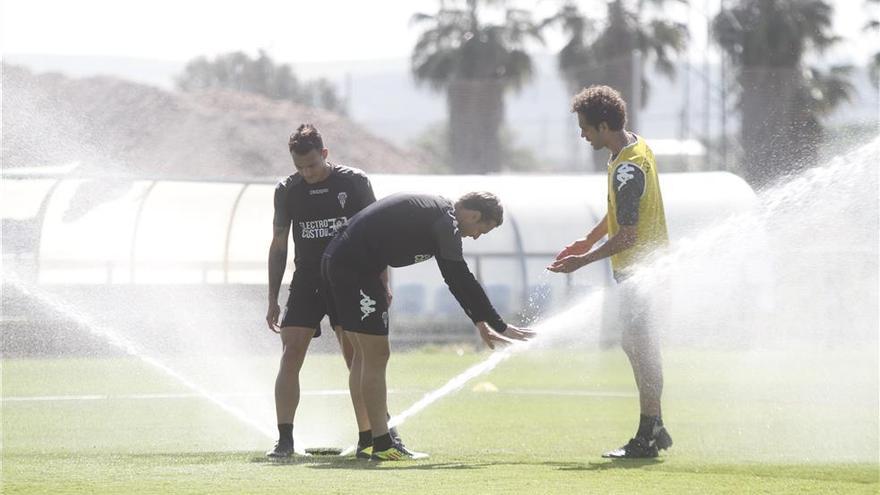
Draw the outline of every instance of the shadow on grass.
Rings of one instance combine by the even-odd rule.
[[[384,469],[407,470],[430,470],[453,469],[477,469],[492,465],[492,463],[475,464],[464,462],[432,463],[427,463],[426,460],[413,461],[378,462],[359,459],[349,456],[345,457],[333,456],[298,456],[290,459],[280,460],[271,460],[264,457],[252,457],[251,462],[265,464],[272,467],[301,466],[313,469],[348,469],[361,470]]]
[[[314,469],[351,469],[362,470],[366,469],[419,470],[466,470],[483,469],[495,466],[542,466],[556,469],[562,471],[596,471],[614,469],[636,469],[664,463],[662,459],[647,459],[612,461],[597,463],[567,462],[507,462],[503,461],[493,462],[452,462],[432,463],[425,460],[414,461],[379,462],[362,460],[351,457],[325,456],[315,456],[309,457],[299,456],[294,458],[283,460],[270,460],[264,457],[253,457],[251,462],[264,464],[275,467],[288,466],[302,466]]]
[[[264,464],[268,466],[279,466],[308,465],[318,463],[342,463],[357,460],[351,457],[327,456],[309,456],[295,455],[289,458],[283,459],[272,459],[268,458],[264,455],[258,455],[250,459],[251,463]]]
[[[424,460],[409,461],[379,462],[358,460],[347,464],[314,464],[307,467],[314,469],[341,469],[392,470],[466,470],[481,469],[492,464],[477,464],[461,462],[435,463],[429,463]]]
[[[804,465],[714,465],[710,464],[686,465],[666,464],[664,458],[646,459],[597,460],[584,462],[568,461],[489,461],[477,462],[465,461],[431,462],[431,459],[411,461],[381,462],[360,460],[353,457],[325,456],[299,456],[289,460],[270,460],[262,456],[251,458],[251,462],[264,464],[271,467],[300,466],[312,469],[332,470],[337,469],[362,470],[475,470],[501,466],[543,467],[560,471],[598,472],[615,470],[652,469],[673,473],[685,473],[715,475],[745,475],[768,478],[818,481],[825,482],[847,482],[861,484],[877,484],[879,476],[875,465],[849,465],[811,466],[806,471]]]
[[[309,468],[322,469],[334,469],[339,468],[362,469],[425,470],[467,470],[484,469],[496,466],[525,466],[554,468],[561,471],[595,471],[613,469],[636,469],[649,466],[662,464],[663,460],[646,460],[612,461],[601,463],[555,462],[456,462],[430,463],[422,461],[385,462],[383,463],[352,460],[346,464],[345,462],[312,464]]]
[[[610,460],[598,462],[590,462],[586,463],[580,462],[554,462],[544,463],[544,465],[553,466],[562,471],[601,471],[617,469],[640,469],[646,467],[655,466],[663,464],[664,459],[632,459]]]

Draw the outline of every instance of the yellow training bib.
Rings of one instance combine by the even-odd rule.
[[[617,216],[617,195],[614,187],[616,173],[618,184],[630,177],[628,166],[638,167],[644,174],[644,188],[638,205],[637,240],[634,246],[611,257],[612,269],[616,279],[627,276],[630,269],[646,255],[658,248],[668,245],[668,236],[665,215],[654,154],[641,137],[637,136],[636,142],[622,149],[618,156],[608,162],[608,208],[607,221],[609,238],[617,234],[620,229]]]

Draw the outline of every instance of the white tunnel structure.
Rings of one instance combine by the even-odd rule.
[[[95,177],[41,177],[5,173],[2,184],[3,253],[6,266],[40,285],[118,284],[141,285],[266,284],[266,262],[272,227],[274,182],[263,181],[124,180]],[[371,174],[371,179],[378,198],[400,191],[425,192],[455,198],[468,191],[485,190],[499,195],[505,208],[504,225],[476,241],[464,239],[464,248],[469,264],[502,314],[523,309],[533,297],[554,299],[576,288],[607,285],[611,279],[608,262],[587,267],[568,277],[543,270],[561,248],[590,230],[605,213],[607,188],[604,175],[433,176]],[[674,241],[755,204],[755,193],[741,178],[726,172],[662,174],[661,183],[671,237]],[[397,312],[403,314],[443,314],[458,306],[446,289],[434,262],[391,270]]]

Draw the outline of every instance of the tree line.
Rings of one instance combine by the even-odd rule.
[[[276,64],[264,50],[259,50],[258,55],[253,58],[243,52],[236,52],[219,55],[213,59],[203,56],[195,58],[187,63],[182,73],[175,80],[177,88],[186,92],[220,88],[258,94],[277,100],[289,101],[341,113],[345,112],[344,102],[339,96],[334,85],[324,78],[307,81],[301,81],[295,74],[291,66],[287,64]]]
[[[676,59],[685,52],[690,36],[686,25],[665,15],[664,6],[685,0],[562,0],[556,14],[538,20],[530,10],[513,7],[503,0],[440,0],[437,12],[414,14],[412,24],[421,31],[411,54],[411,71],[416,81],[446,95],[448,119],[445,135],[450,170],[457,173],[490,173],[500,171],[506,159],[502,140],[506,93],[519,90],[530,81],[534,71],[530,49],[543,45],[547,30],[554,29],[566,36],[564,45],[557,55],[558,70],[572,94],[590,84],[606,84],[619,89],[630,105],[630,127],[638,130],[638,112],[651,96],[651,84],[643,75],[648,67],[672,79],[676,74]],[[741,170],[753,185],[760,186],[815,162],[823,133],[822,119],[853,95],[850,66],[819,67],[806,64],[810,55],[820,55],[841,40],[831,31],[833,7],[828,0],[727,0],[710,23],[711,35],[733,69],[732,96],[740,118]],[[222,87],[254,92],[278,99],[288,99],[339,112],[344,107],[333,86],[323,80],[299,83],[288,65],[276,66],[263,51],[255,60],[240,53],[221,56],[213,61],[202,58],[191,61],[177,83],[182,90]],[[880,77],[880,52],[876,53],[868,66],[875,85]],[[873,17],[864,26],[865,31],[880,31],[880,19]],[[863,0],[866,8],[880,7],[880,0]],[[486,19],[501,12],[500,21]]]

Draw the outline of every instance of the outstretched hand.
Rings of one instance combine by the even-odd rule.
[[[566,257],[576,255],[583,255],[590,251],[594,243],[584,238],[576,240],[564,248],[555,258],[556,261],[560,260]]]
[[[535,332],[529,329],[516,327],[511,325],[507,326],[506,330],[502,333],[497,332],[493,329],[485,322],[478,322],[476,326],[481,337],[485,344],[491,349],[495,349],[495,344],[510,344],[516,341],[525,341],[534,337]]]
[[[557,260],[547,267],[548,271],[559,273],[570,273],[578,269],[587,264],[588,261],[586,255],[572,255]]]
[[[508,325],[506,330],[502,334],[509,339],[513,340],[526,341],[531,339],[535,337],[536,333],[532,330],[527,328],[520,328],[512,325]]]
[[[481,321],[476,323],[475,325],[482,340],[490,349],[495,349],[495,343],[507,344],[512,343],[512,340],[497,332],[486,323]]]

